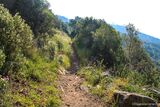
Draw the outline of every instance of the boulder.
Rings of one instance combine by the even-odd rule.
[[[149,97],[142,95],[134,93],[132,93],[121,91],[116,91],[114,94],[114,100],[116,104],[116,107],[158,107],[156,101],[153,99]]]

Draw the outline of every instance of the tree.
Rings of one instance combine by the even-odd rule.
[[[80,54],[81,59],[85,59],[91,62],[102,61],[103,61],[104,64],[109,67],[114,67],[112,66],[117,65],[122,61],[121,57],[123,56],[123,51],[121,45],[121,41],[119,36],[117,32],[109,25],[103,20],[100,20],[89,17],[84,18],[76,17],[75,20],[71,20],[69,24],[72,28],[72,31],[71,36],[74,37],[74,41],[76,45],[77,49]]]
[[[121,63],[122,62],[122,58],[121,58],[123,54],[122,48],[121,45],[121,41],[119,36],[117,32],[109,25],[105,23],[106,24],[102,24],[100,28],[96,30],[94,34],[93,35],[93,41],[92,50],[92,54],[96,59],[100,61],[101,59],[105,65],[109,67],[114,67],[112,66],[117,65]]]
[[[71,34],[71,36],[76,38],[75,41],[75,42],[80,48],[84,48],[89,49],[92,47],[93,38],[92,37],[94,31],[96,31],[96,29],[100,27],[102,23],[106,23],[102,20],[97,20],[91,17],[89,18],[90,17],[83,18],[85,19],[78,17],[76,17],[75,20],[71,20],[69,24],[71,27],[72,25],[73,30]]]
[[[49,3],[45,0],[0,0],[0,3],[4,4],[5,7],[8,8],[12,15],[16,15],[14,14],[19,13],[21,16],[31,28],[34,34],[35,34],[35,38],[39,36],[41,35],[39,34],[49,33],[53,27],[59,27],[59,22],[57,18],[51,11],[49,8]]]
[[[138,36],[138,29],[137,31],[133,24],[130,24],[126,26],[126,29],[127,33],[125,37],[124,44],[125,55],[127,59],[127,63],[129,67],[131,70],[135,70],[140,72],[151,71],[151,70],[154,66],[154,65],[151,60],[149,56],[144,49],[143,46],[142,42],[138,39],[137,34]]]

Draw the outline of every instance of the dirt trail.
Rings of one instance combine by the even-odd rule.
[[[85,91],[87,90],[83,89],[81,85],[84,80],[85,79],[81,78],[74,74],[78,68],[78,61],[77,56],[74,50],[74,48],[73,47],[73,51],[72,55],[73,54],[71,59],[72,61],[72,66],[70,70],[70,73],[66,74],[63,74],[59,75],[58,79],[57,83],[58,81],[58,85],[60,92],[61,90],[60,97],[62,101],[62,103],[61,107],[104,107],[102,102],[97,97],[92,95]]]
[[[73,74],[67,74],[65,75],[60,75],[59,80],[59,87],[61,91],[61,93],[60,97],[62,101],[62,103],[61,107],[104,107],[102,102],[96,97],[91,95],[81,88],[81,84],[83,81],[83,79]]]
[[[71,68],[69,70],[70,73],[72,74],[76,73],[79,68],[79,63],[78,58],[74,44],[70,45],[72,46],[72,50],[71,59]]]

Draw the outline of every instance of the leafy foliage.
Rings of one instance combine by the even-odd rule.
[[[85,78],[86,81],[82,84],[89,88],[90,92],[99,96],[104,99],[108,102],[112,101],[112,97],[115,90],[119,90],[138,93],[152,97],[153,97],[157,100],[157,96],[153,96],[153,93],[148,90],[144,86],[153,87],[159,87],[160,75],[158,70],[145,50],[144,50],[142,42],[137,38],[138,32],[134,26],[135,25],[129,24],[126,28],[127,34],[121,39],[118,33],[109,25],[104,22],[96,25],[95,23],[99,23],[98,21],[91,18],[85,18],[85,19],[77,17],[75,20],[71,20],[69,25],[74,28],[71,36],[74,37],[74,41],[80,61],[81,59],[82,68],[80,69],[78,74]],[[103,75],[106,68],[111,68],[106,71],[110,74],[108,76]],[[98,61],[103,61],[104,67],[97,65],[99,65]],[[88,62],[91,62],[91,66],[87,66]],[[95,67],[93,64],[92,66],[93,62],[97,62]],[[95,22],[93,26],[92,21]]]
[[[103,61],[105,65],[111,66],[122,63],[122,59],[123,61],[122,57],[121,59],[122,55],[121,41],[117,33],[112,27],[107,25],[108,24],[103,24],[105,25],[100,25],[102,26],[98,29],[96,31],[93,35],[93,39],[92,50],[93,57],[97,58],[95,59],[97,60],[101,60]]]
[[[93,17],[89,18],[88,17],[84,18],[76,17],[75,20],[71,20],[69,24],[69,27],[70,25],[72,29],[71,36],[74,37],[74,42],[77,48],[78,53],[80,60],[87,59],[87,60],[92,62],[103,61],[104,64],[109,67],[113,66],[120,63],[122,61],[123,53],[121,46],[121,42],[120,38],[115,30],[103,20],[98,20],[91,18]],[[81,63],[87,62],[85,61],[81,61]]]
[[[146,80],[145,75],[141,74],[137,72],[129,71],[128,72],[124,71],[122,74],[126,76],[111,76],[110,74],[106,75],[104,75],[104,71],[104,67],[100,65],[99,66],[91,65],[87,65],[89,66],[81,67],[79,70],[77,74],[86,79],[82,85],[88,88],[91,93],[98,96],[104,101],[107,103],[105,104],[113,105],[117,102],[113,100],[113,96],[115,92],[115,91],[119,90],[124,91],[135,93],[137,93],[148,96],[152,97],[155,99],[157,99],[157,95],[155,96],[148,90],[147,89],[146,84],[147,84]],[[110,73],[109,72],[109,71],[105,71],[106,72]],[[155,80],[154,83],[156,83]]]
[[[23,70],[22,72],[18,72],[16,75],[12,75],[11,80],[10,87],[12,88],[8,94],[9,94],[9,98],[13,100],[11,102],[13,106],[14,106],[18,104],[20,106],[46,106],[50,104],[51,103],[56,107],[60,105],[60,101],[58,96],[58,92],[56,88],[55,89],[56,70],[57,70],[56,63],[52,61],[53,62],[49,62],[45,59],[39,55],[37,54],[38,55],[34,56],[34,59],[27,60],[24,65],[22,70]]]
[[[29,11],[30,13],[23,13],[23,9],[24,10],[28,11],[26,6],[29,6],[28,9],[31,9],[32,5],[30,0],[24,0],[20,1],[16,0],[12,2],[6,1],[6,3],[14,3],[12,4],[8,4],[10,11],[15,15],[11,15],[7,9],[0,5],[0,60],[0,72],[7,81],[0,80],[0,90],[4,91],[4,93],[1,92],[0,97],[0,106],[42,106],[52,106],[57,107],[60,105],[60,101],[56,87],[55,82],[56,76],[56,72],[59,67],[63,67],[66,68],[70,67],[70,61],[71,45],[70,47],[71,40],[66,34],[58,30],[55,30],[53,24],[50,19],[53,19],[53,14],[48,10],[48,6],[44,7],[44,1],[33,1],[38,4],[34,5],[33,12],[41,12],[35,14],[31,13],[33,11]],[[42,15],[42,19],[36,21],[35,19],[30,21],[23,16],[28,14],[32,16],[38,14]],[[30,26],[33,20],[35,25],[40,28],[34,28],[38,31],[34,31],[33,26],[30,27],[24,22],[23,17]],[[33,40],[32,29],[35,35],[36,33],[37,38]],[[34,45],[40,43],[41,48],[38,48]],[[10,88],[4,88],[7,83]],[[46,21],[42,24],[41,21]],[[19,12],[19,14],[14,13],[15,12]],[[38,6],[37,9],[34,6]],[[30,17],[26,16],[29,18],[34,18]],[[20,6],[24,6],[23,8]],[[18,14],[22,15],[22,17]],[[38,40],[39,42],[35,41]]]
[[[159,65],[160,55],[160,39],[156,38],[155,38],[152,36],[139,32],[137,36],[140,41],[141,39],[141,43],[142,42],[144,47],[146,51],[149,55],[150,56],[152,61],[157,65],[159,66],[160,64]],[[120,32],[122,37],[123,37],[123,33],[127,33],[125,26],[115,25],[111,25],[119,32]]]
[[[5,55],[1,49],[0,52],[0,70],[1,68],[2,67],[4,62],[5,62]]]
[[[40,51],[40,52],[44,57],[45,55],[45,58],[51,61],[54,60],[56,62],[57,62],[58,65],[62,65],[63,67],[67,69],[68,68],[70,67],[70,63],[71,47],[71,39],[63,32],[57,30],[53,31],[55,32],[55,35],[53,36],[49,36],[51,37],[46,38],[46,42],[44,46]]]
[[[0,25],[1,29],[0,34],[0,48],[4,51],[2,52],[6,55],[4,64],[5,63],[2,68],[4,72],[1,72],[1,74],[3,73],[7,73],[12,67],[11,68],[12,64],[14,69],[15,66],[13,65],[19,65],[19,58],[27,53],[27,51],[32,45],[32,32],[27,24],[25,24],[23,19],[18,15],[17,14],[13,17],[9,14],[8,10],[0,6]]]
[[[8,80],[7,82],[6,78],[1,78],[1,75],[0,78],[0,105],[1,107],[10,106],[10,102],[8,101],[10,101],[7,95],[8,91],[8,87],[9,89],[8,84]]]
[[[59,107],[60,102],[55,83],[56,75],[56,71],[61,71],[61,68],[66,69],[70,68],[70,56],[72,52],[71,45],[71,37],[72,38],[80,60],[83,66],[79,70],[78,74],[86,79],[84,84],[89,88],[90,92],[97,95],[106,101],[110,101],[115,90],[121,90],[140,93],[146,95],[151,96],[150,92],[142,90],[145,85],[149,86],[160,87],[159,80],[160,82],[160,74],[145,51],[141,42],[137,37],[138,32],[132,24],[130,24],[126,27],[127,33],[122,42],[118,33],[108,24],[103,20],[95,19],[91,17],[82,18],[78,17],[65,24],[59,21],[49,8],[49,3],[45,0],[0,0],[9,11],[0,4],[0,72],[3,76],[3,78],[0,77],[0,106],[2,105],[8,106],[9,102],[13,106],[34,106]],[[109,68],[107,72],[109,76],[103,74],[106,68]],[[66,31],[66,33],[59,31],[58,29]],[[70,38],[65,34],[69,34]],[[6,87],[9,86],[10,90]],[[100,65],[99,62],[103,62]],[[87,65],[89,62],[91,65]],[[9,98],[12,100],[7,100]]]
[[[9,9],[12,14],[13,15],[17,13],[19,13],[26,22],[31,28],[36,37],[41,35],[38,34],[47,33],[45,32],[49,33],[52,27],[56,27],[60,26],[58,25],[59,23],[55,15],[49,9],[49,3],[45,0],[1,0],[0,3],[4,4],[5,7]]]
[[[124,49],[125,55],[128,61],[127,62],[129,66],[130,69],[132,70],[136,70],[140,72],[144,72],[151,71],[151,70],[154,66],[154,65],[147,53],[145,51],[143,47],[143,46],[142,42],[138,39],[137,34],[138,36],[138,32],[132,24],[130,24],[126,27],[127,31],[127,36],[124,36],[125,40],[124,41]]]
[[[12,81],[11,85],[12,89],[9,95],[11,99],[14,99],[11,104],[15,104],[17,103],[21,105],[22,106],[46,106],[50,107],[51,106],[58,107],[60,104],[60,100],[58,95],[59,93],[56,87],[55,81],[58,69],[62,67],[67,68],[70,66],[70,61],[68,61],[71,47],[70,46],[71,39],[61,32],[57,30],[56,32],[57,32],[55,36],[51,37],[49,37],[47,41],[49,41],[45,44],[44,48],[36,50],[33,54],[31,59],[26,59],[26,60],[21,68],[21,72],[16,73],[16,75],[12,75]],[[55,50],[51,52],[54,52],[53,59],[52,59],[50,55],[50,50],[53,49]],[[17,90],[16,87],[18,84],[19,88]],[[63,56],[62,58],[60,57]]]

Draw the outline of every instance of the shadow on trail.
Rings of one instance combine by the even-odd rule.
[[[70,75],[71,74],[74,74],[78,71],[79,67],[79,61],[76,49],[74,43],[71,44],[72,49],[71,58],[71,66],[69,70]]]

